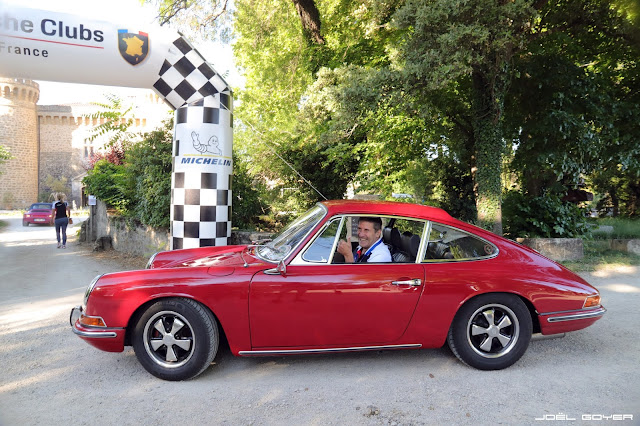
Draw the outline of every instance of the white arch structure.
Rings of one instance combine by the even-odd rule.
[[[183,36],[153,25],[138,28],[93,20],[67,14],[8,5],[0,3],[0,74],[9,77],[65,82],[154,89],[175,111],[174,128],[171,209],[171,249],[226,245],[231,234],[231,205],[233,101],[232,92],[227,83]]]

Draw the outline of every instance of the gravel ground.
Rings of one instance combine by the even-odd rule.
[[[71,332],[68,320],[70,309],[81,302],[83,291],[95,274],[144,267],[145,259],[130,259],[111,253],[97,255],[71,238],[66,250],[57,249],[52,227],[21,227],[20,219],[10,218],[10,225],[0,236],[0,358],[5,362],[0,374],[0,425],[44,425],[55,424],[92,425],[221,424],[225,425],[354,424],[370,425],[513,424],[542,424],[545,420],[572,424],[613,422],[598,416],[633,415],[633,420],[615,421],[624,424],[640,424],[640,272],[637,267],[613,268],[581,275],[601,290],[608,314],[587,330],[567,334],[563,339],[533,341],[524,357],[515,365],[503,371],[483,372],[462,365],[447,348],[424,350],[266,358],[236,358],[223,347],[211,368],[196,379],[184,382],[166,382],[152,377],[139,365],[130,347],[122,353],[105,353],[86,344]],[[78,222],[68,230],[71,237],[79,228]]]

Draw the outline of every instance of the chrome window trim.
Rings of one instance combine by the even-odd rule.
[[[151,269],[151,267],[155,259],[155,257],[161,252],[156,252],[150,257],[146,265],[145,269]]]
[[[101,274],[96,276],[88,286],[85,292],[83,300],[83,305],[86,306],[88,302],[88,300],[96,285],[100,278],[107,274]]]

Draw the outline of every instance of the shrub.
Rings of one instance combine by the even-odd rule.
[[[573,204],[561,200],[559,196],[548,194],[538,197],[528,197],[518,191],[510,191],[505,194],[503,204],[503,223],[505,236],[512,238],[522,237],[527,238],[571,238],[588,234],[587,221],[582,209]]]

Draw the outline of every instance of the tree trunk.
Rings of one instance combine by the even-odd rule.
[[[318,45],[323,45],[325,41],[321,34],[320,27],[321,29],[321,21],[319,12],[315,4],[314,0],[292,0],[298,12],[301,22],[304,31],[309,40]]]
[[[502,191],[501,173],[504,144],[500,126],[504,93],[502,86],[487,78],[487,73],[477,70],[472,74],[473,86],[473,102],[472,107],[476,160],[475,182],[476,194],[476,202],[479,226],[490,230],[498,235],[502,235],[502,217],[501,213]]]

